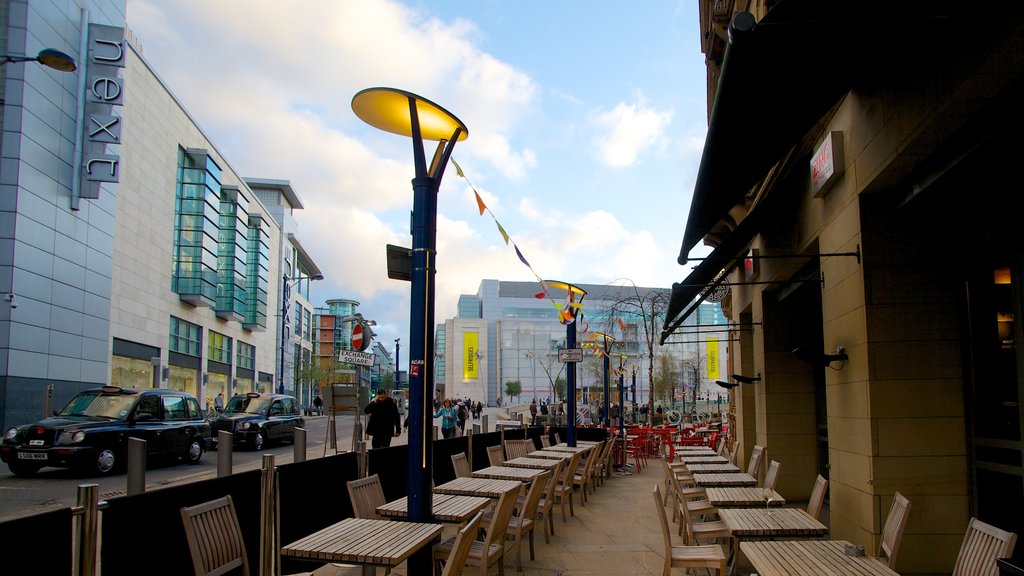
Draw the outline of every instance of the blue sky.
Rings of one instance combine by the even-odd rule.
[[[302,228],[298,237],[327,277],[314,285],[313,305],[338,297],[357,299],[363,316],[377,320],[376,334],[390,348],[395,337],[408,341],[409,284],[386,278],[385,244],[410,245],[412,154],[410,140],[368,127],[351,112],[351,97],[364,87],[389,86],[412,91],[445,107],[467,124],[470,138],[457,144],[453,156],[466,173],[462,179],[450,165],[442,184],[438,205],[437,322],[454,315],[458,294],[475,293],[482,278],[533,281],[535,276],[503,241],[490,214],[478,214],[470,182],[539,276],[583,283],[613,283],[625,277],[642,286],[670,287],[690,271],[676,263],[706,128],[706,83],[696,3],[684,0],[629,3],[608,0],[560,2],[520,1],[424,2],[305,0],[127,0],[129,25],[143,46],[143,54],[236,171],[244,176],[290,180],[306,208],[295,213]]]

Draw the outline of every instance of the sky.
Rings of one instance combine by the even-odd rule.
[[[408,343],[410,284],[386,277],[385,245],[410,246],[413,165],[411,140],[368,126],[352,113],[351,98],[364,87],[393,87],[413,92],[449,110],[467,126],[470,136],[456,145],[452,156],[465,174],[448,165],[438,197],[435,324],[455,316],[459,294],[476,294],[481,280],[536,281],[536,277],[594,284],[618,284],[670,288],[690,271],[676,263],[706,131],[706,71],[700,50],[697,3],[687,0],[653,0],[637,4],[610,0],[541,1],[537,0],[411,1],[371,0],[127,0],[127,20],[149,63],[235,171],[244,177],[289,180],[305,209],[295,211],[299,240],[326,277],[312,284],[311,302],[320,307],[331,297],[357,300],[363,317],[377,321],[376,338],[392,351],[395,337]],[[498,232],[499,223],[531,266],[524,265]],[[491,210],[480,216],[475,192]]]

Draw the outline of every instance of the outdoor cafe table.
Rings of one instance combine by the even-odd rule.
[[[703,487],[720,486],[756,486],[757,482],[756,478],[749,474],[737,472],[731,473],[694,473],[693,477],[696,484]]]
[[[460,477],[434,487],[433,492],[437,494],[452,494],[472,496],[480,496],[492,499],[497,499],[510,490],[520,490],[522,482],[518,480],[507,480],[471,477]]]
[[[502,464],[507,467],[537,469],[549,471],[553,471],[560,464],[560,460],[541,458],[520,457],[507,460]]]
[[[701,473],[716,473],[739,472],[740,468],[733,464],[727,463],[686,463],[686,467],[688,471],[694,474]]]
[[[549,451],[572,452],[584,453],[592,449],[595,445],[579,443],[576,447],[570,447],[564,443],[560,443],[543,449]]]
[[[346,563],[363,565],[364,569],[371,566],[395,567],[423,547],[439,539],[444,527],[440,524],[371,519],[348,518],[282,547],[281,555],[326,563]]]
[[[705,492],[708,499],[713,506],[718,507],[756,506],[765,504],[765,496],[764,489],[760,487],[708,487]],[[769,504],[773,506],[785,504],[785,499],[777,492],[772,489],[770,493],[771,499]]]
[[[435,520],[444,522],[455,523],[462,525],[469,521],[477,512],[490,505],[491,501],[488,497],[445,494],[437,494],[432,497],[432,512]],[[403,497],[375,508],[381,516],[394,519],[408,519],[408,497]]]
[[[775,541],[741,542],[740,548],[757,573],[763,576],[808,576],[835,575],[868,576],[898,576],[898,574],[876,558],[867,555],[861,556],[851,556],[844,553],[844,548],[849,542],[841,540],[781,540]]]
[[[704,446],[680,446],[676,445],[676,451],[688,456],[699,455],[714,456],[719,454],[714,449]]]
[[[752,507],[750,508],[718,508],[718,515],[731,532],[734,542],[732,564],[734,568],[737,560],[737,545],[744,540],[811,538],[826,535],[829,528],[800,508],[778,508]]]
[[[716,455],[692,455],[682,454],[678,460],[686,464],[695,464],[728,463],[728,459],[724,457]]]
[[[522,482],[531,482],[535,477],[544,473],[544,470],[533,468],[517,468],[505,466],[492,466],[472,472],[472,477],[477,478],[511,480],[518,480]]]
[[[556,460],[569,460],[576,454],[572,452],[553,450],[537,450],[527,454],[526,456],[532,458],[540,458]]]

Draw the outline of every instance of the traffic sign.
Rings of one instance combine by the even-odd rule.
[[[558,349],[558,360],[564,363],[571,362],[575,363],[582,362],[583,358],[583,350],[580,348],[571,348],[567,349]]]
[[[351,364],[372,367],[374,364],[375,354],[359,352],[352,350],[339,350],[339,361]]]
[[[364,329],[362,323],[356,322],[353,327],[351,337],[351,345],[354,350],[361,351],[365,350],[369,343],[369,339],[364,337]]]

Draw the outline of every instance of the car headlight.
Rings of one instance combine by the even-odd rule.
[[[9,440],[14,441],[19,431],[20,428],[14,427],[7,430],[5,434],[5,439]]]
[[[80,443],[85,439],[86,435],[85,431],[80,430],[75,432],[71,435],[71,443]]]
[[[250,430],[255,430],[259,428],[258,424],[254,422],[250,422],[245,426]]]

